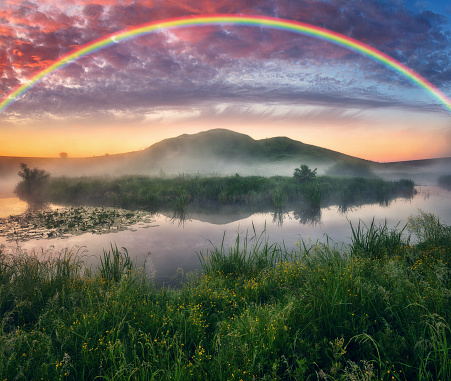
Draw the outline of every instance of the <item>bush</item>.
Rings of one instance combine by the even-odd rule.
[[[301,182],[308,182],[313,180],[316,178],[316,174],[317,170],[316,168],[312,171],[307,165],[303,164],[302,164],[300,169],[296,168],[294,172],[294,178],[298,179]]]
[[[18,184],[14,192],[18,195],[19,198],[35,202],[42,202],[44,199],[45,187],[51,174],[46,171],[42,169],[36,168],[30,169],[26,164],[22,163],[20,164],[21,170],[18,174],[23,180]]]

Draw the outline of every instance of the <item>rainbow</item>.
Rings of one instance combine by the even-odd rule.
[[[355,51],[369,57],[395,71],[424,89],[443,104],[451,112],[451,100],[431,83],[414,71],[387,55],[370,46],[348,37],[332,31],[300,22],[264,16],[246,15],[235,15],[222,14],[218,15],[192,16],[155,21],[126,29],[106,36],[86,44],[64,55],[54,63],[31,77],[24,83],[15,88],[0,101],[0,114],[4,111],[10,104],[41,80],[53,72],[82,57],[119,42],[139,36],[154,32],[173,28],[218,25],[239,25],[265,27],[289,31],[325,40]]]

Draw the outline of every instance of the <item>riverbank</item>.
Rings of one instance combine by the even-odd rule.
[[[423,213],[411,219],[407,227],[419,240],[413,244],[402,229],[389,230],[384,226],[352,226],[352,244],[334,249],[320,243],[300,243],[293,252],[278,244],[268,245],[263,237],[237,237],[236,245],[229,249],[219,245],[199,255],[203,270],[202,275],[189,277],[180,289],[155,288],[145,268],[135,268],[126,253],[113,247],[103,255],[98,269],[85,268],[81,257],[69,252],[62,253],[59,258],[40,260],[31,255],[0,256],[1,278],[1,299],[0,374],[3,379],[91,379],[98,377],[107,379],[204,380],[304,379],[310,378],[380,380],[447,379],[451,377],[449,320],[451,312],[449,297],[451,285],[451,232],[430,214]]]

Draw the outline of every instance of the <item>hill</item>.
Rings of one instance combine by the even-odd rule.
[[[257,170],[263,173],[267,173],[268,168],[282,167],[290,173],[302,162],[310,165],[329,166],[338,161],[365,161],[345,154],[296,141],[286,137],[277,137],[259,140],[255,140],[247,135],[223,129],[215,129],[194,134],[184,134],[180,136],[163,140],[142,151],[119,154],[85,158],[43,158],[21,157],[0,157],[0,176],[16,175],[21,162],[25,163],[30,166],[38,166],[56,175],[124,174],[159,174],[162,170],[168,174],[189,173],[231,173]],[[273,170],[271,174],[278,173]]]
[[[242,175],[278,175],[291,176],[295,167],[305,164],[318,169],[318,174],[322,174],[329,167],[338,162],[370,165],[377,173],[387,177],[411,177],[419,173],[427,173],[432,181],[436,177],[424,164],[450,164],[450,158],[396,163],[378,163],[361,159],[335,151],[304,143],[285,137],[278,137],[256,140],[247,135],[224,129],[213,129],[195,134],[186,134],[163,140],[141,151],[112,155],[84,158],[43,158],[21,157],[0,157],[0,194],[10,193],[19,179],[17,175],[20,163],[24,163],[31,167],[43,168],[55,176],[107,175],[116,176],[131,174],[160,175],[174,176],[181,173],[227,175],[238,173]]]
[[[367,161],[334,151],[307,144],[284,137],[277,137],[259,140],[255,140],[247,135],[223,129],[215,129],[191,135],[185,134],[175,138],[167,139],[153,145],[137,155],[133,166],[144,172],[157,172],[161,170],[170,173],[176,172],[233,174],[237,172],[241,174],[292,174],[293,170],[302,163],[326,168],[337,161],[366,162]]]

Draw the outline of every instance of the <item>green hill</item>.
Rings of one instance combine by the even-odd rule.
[[[301,163],[323,167],[327,167],[339,161],[373,163],[334,151],[307,144],[284,137],[277,137],[259,140],[255,140],[247,135],[223,129],[215,129],[190,135],[185,134],[174,138],[167,139],[153,145],[137,155],[135,162],[131,164],[143,171],[162,170],[171,173],[175,171],[184,172],[202,172],[243,173],[268,170],[273,174],[277,174],[281,169],[283,174],[292,173],[293,169]]]

